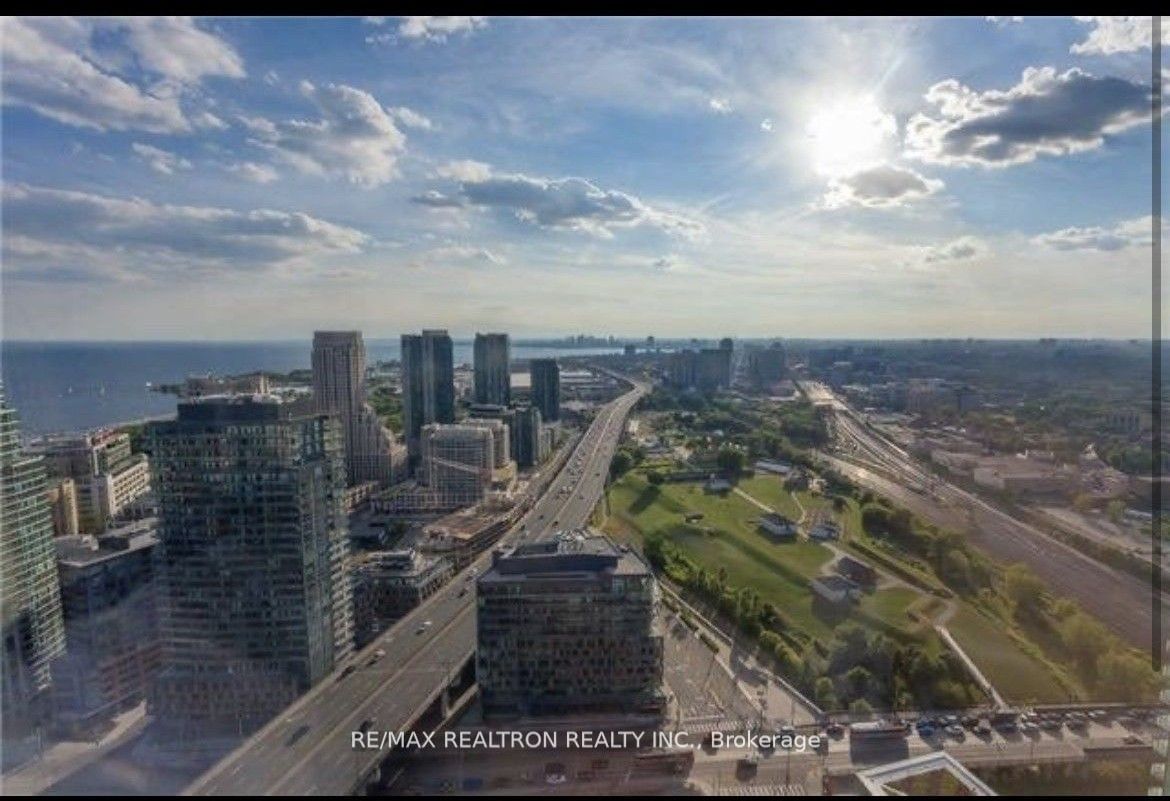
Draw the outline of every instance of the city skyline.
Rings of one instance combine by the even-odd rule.
[[[17,339],[289,339],[314,329],[509,331],[519,340],[567,329],[688,337],[701,319],[710,336],[915,337],[1147,336],[1149,331],[1150,61],[1148,18],[857,20],[585,20],[452,18],[35,20],[4,21],[5,337]]]

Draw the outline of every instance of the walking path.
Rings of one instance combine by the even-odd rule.
[[[935,630],[944,641],[960,658],[980,686],[992,699],[997,708],[1004,709],[1009,706],[991,683],[982,673],[978,667],[955,640],[945,625],[934,625]]]

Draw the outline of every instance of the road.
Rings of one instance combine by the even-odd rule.
[[[357,667],[347,676],[340,670],[325,679],[186,789],[186,795],[347,794],[383,755],[351,749],[351,734],[369,720],[371,730],[394,731],[408,728],[458,669],[474,652],[476,637],[474,578],[490,565],[491,554],[486,553],[348,662]],[[512,544],[561,528],[585,526],[602,492],[612,457],[631,408],[649,387],[638,383],[631,391],[601,408],[559,474],[518,525],[500,540]]]
[[[814,402],[833,406],[838,435],[853,448],[847,458],[825,457],[829,464],[851,480],[890,499],[929,521],[964,532],[972,544],[994,559],[1004,563],[1024,563],[1058,595],[1074,599],[1129,644],[1147,651],[1151,649],[1154,598],[1149,582],[1102,564],[1028,523],[1021,521],[973,494],[943,480],[918,465],[914,458],[897,446],[867,429],[855,412],[822,385],[807,383],[801,385]],[[1170,610],[1170,596],[1162,595],[1162,610]]]

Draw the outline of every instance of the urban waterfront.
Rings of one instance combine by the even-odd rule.
[[[311,341],[229,342],[57,342],[5,341],[0,352],[0,371],[12,402],[20,411],[25,436],[89,429],[175,413],[176,397],[148,389],[147,384],[180,382],[189,375],[212,373],[219,376],[241,374],[258,370],[281,372],[310,368]],[[514,356],[519,359],[619,352],[620,348],[562,348],[514,343]],[[400,341],[396,338],[367,340],[370,363],[399,359]],[[454,341],[454,363],[472,363],[474,350],[470,341]]]

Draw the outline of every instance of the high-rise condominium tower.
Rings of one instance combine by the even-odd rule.
[[[399,477],[393,475],[394,450],[401,447],[395,443],[392,433],[383,426],[366,400],[366,352],[361,333],[357,331],[319,331],[314,334],[312,360],[313,391],[316,411],[336,416],[341,426],[348,484],[356,484],[372,480],[387,486]]]
[[[424,425],[435,423],[453,423],[455,411],[454,394],[453,343],[446,330],[425,330],[419,335],[402,334],[401,343],[403,411],[404,429],[412,466],[417,466],[421,457],[420,436]]]
[[[352,650],[352,594],[347,570],[348,532],[343,506],[344,474],[341,434],[335,417],[315,411],[307,399],[288,400],[274,395],[218,396],[179,404],[177,419],[147,426],[160,513],[158,556],[162,666],[149,695],[150,712],[179,738],[244,733],[263,724],[327,674]]]
[[[481,334],[477,333],[474,342],[474,402],[480,404],[509,405],[511,399],[510,384],[510,346],[508,334],[496,333]]]
[[[19,423],[14,409],[7,405],[0,385],[0,624],[3,638],[2,671],[0,678],[0,705],[5,739],[20,737],[42,721],[48,710],[48,692],[51,688],[51,661],[64,652],[65,641],[51,515],[46,488],[46,473],[42,457],[24,454],[19,442]]]
[[[551,358],[543,358],[530,360],[531,392],[531,402],[540,412],[544,421],[549,422],[559,420],[560,371],[557,361]]]

